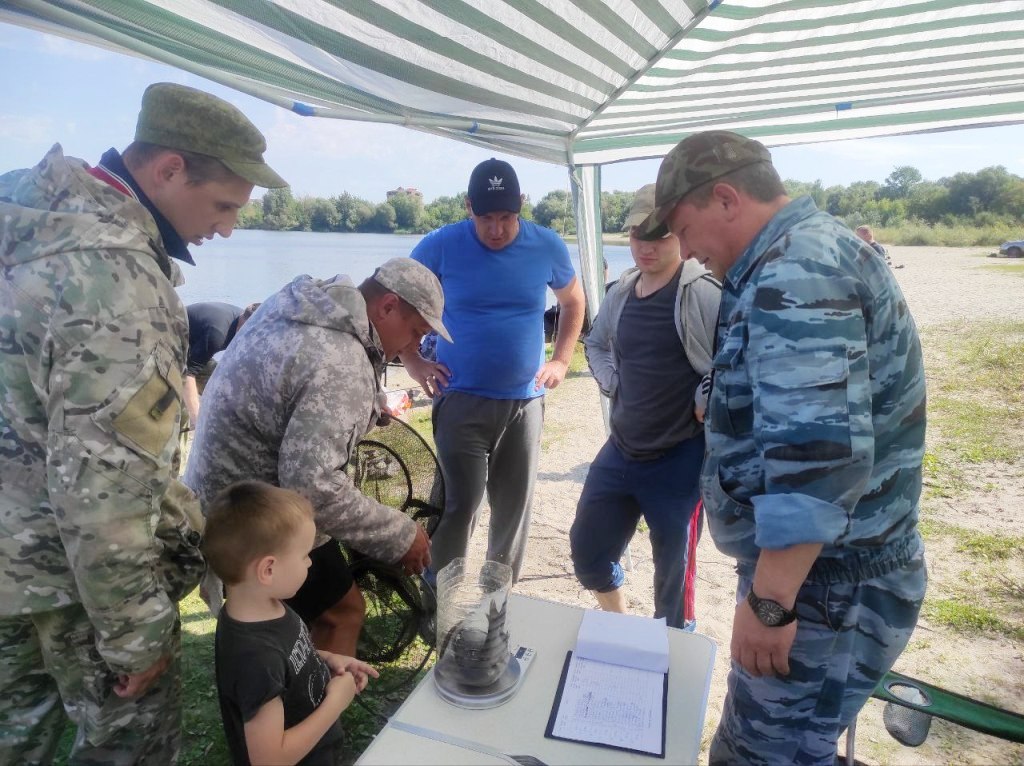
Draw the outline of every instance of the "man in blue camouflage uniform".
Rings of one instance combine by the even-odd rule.
[[[659,236],[668,226],[690,253],[722,280],[723,290],[706,431],[707,451],[702,477],[702,493],[710,529],[718,549],[738,560],[737,604],[731,642],[732,665],[721,723],[710,747],[711,764],[834,764],[837,740],[909,641],[924,596],[926,573],[917,522],[925,432],[925,383],[920,343],[903,295],[884,262],[852,232],[805,197],[790,201],[762,144],[723,130],[688,136],[665,157],[656,182],[656,211],[648,218],[646,236]]]
[[[174,763],[179,749],[181,714],[179,601],[197,582],[204,565],[197,547],[201,518],[195,496],[178,480],[178,437],[188,330],[186,311],[174,290],[184,280],[174,259],[192,262],[186,245],[230,234],[255,184],[271,188],[286,185],[263,161],[264,137],[237,109],[218,98],[190,88],[166,83],[149,86],[144,96],[134,142],[121,154],[111,148],[96,167],[66,156],[56,144],[36,167],[0,177],[0,495],[0,764],[50,763],[69,716],[77,728],[70,762],[78,764]]]

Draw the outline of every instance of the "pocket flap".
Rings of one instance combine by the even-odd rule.
[[[758,359],[758,380],[762,384],[778,388],[795,390],[818,387],[841,382],[847,379],[849,372],[848,361],[844,351],[840,353],[831,349],[823,351],[808,353],[791,353]]]

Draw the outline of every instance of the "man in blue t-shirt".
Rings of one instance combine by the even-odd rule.
[[[443,320],[455,343],[438,338],[434,363],[422,358],[413,344],[400,355],[410,374],[433,399],[433,431],[446,489],[445,513],[432,537],[432,572],[436,573],[456,557],[465,556],[486,489],[491,511],[486,558],[510,565],[517,581],[524,557],[543,418],[543,393],[563,381],[582,325],[585,301],[565,244],[555,232],[519,218],[523,198],[515,172],[509,163],[492,158],[479,164],[471,174],[466,203],[469,219],[443,227],[425,236],[410,255],[438,275],[446,297]],[[551,360],[545,361],[543,322],[547,288],[551,287],[561,307],[560,331]]]

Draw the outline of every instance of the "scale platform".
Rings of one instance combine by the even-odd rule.
[[[440,697],[450,704],[467,709],[485,709],[498,706],[509,700],[518,690],[535,655],[535,651],[531,648],[520,646],[515,651],[510,653],[508,663],[502,675],[491,684],[485,687],[477,687],[461,684],[445,672],[445,665],[439,661],[434,669],[434,680],[436,689]]]

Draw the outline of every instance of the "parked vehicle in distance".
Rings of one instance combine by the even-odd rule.
[[[1017,240],[1005,242],[1000,246],[999,253],[1001,255],[1017,258],[1024,257],[1024,240]]]

